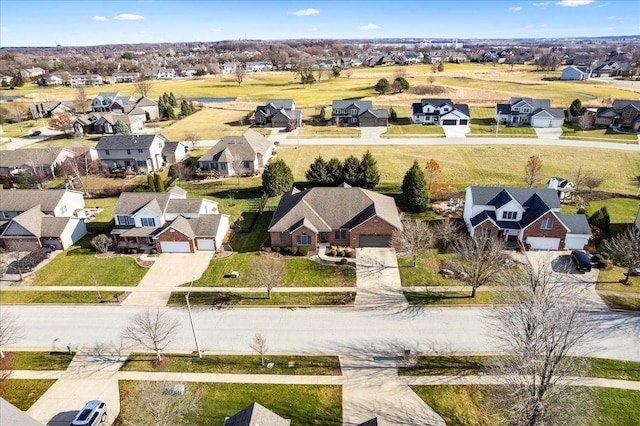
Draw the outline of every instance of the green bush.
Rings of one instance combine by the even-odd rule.
[[[339,262],[339,264],[343,265],[347,265],[348,264],[348,260],[346,258],[342,258]]]
[[[337,256],[340,257],[344,257],[345,255],[345,254],[344,250],[340,249],[337,252]]]
[[[278,253],[282,250],[281,249],[279,246],[274,246],[273,248],[272,246],[272,251]]]
[[[296,255],[298,251],[298,247],[291,247],[290,250],[290,254],[292,255]]]
[[[307,247],[300,247],[298,251],[298,255],[303,256],[307,256],[309,252],[309,248]]]
[[[130,250],[131,255],[132,254],[136,254],[138,253],[137,249],[133,248]]]
[[[157,249],[153,248],[151,249],[150,250],[150,254],[155,254],[153,255],[157,254]]]

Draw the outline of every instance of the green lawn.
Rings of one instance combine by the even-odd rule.
[[[234,251],[241,253],[255,252],[260,250],[260,248],[267,238],[267,231],[274,211],[265,211],[256,219],[252,231],[248,232],[252,222],[257,214],[252,212],[244,213],[243,216],[243,220],[239,224],[244,232],[235,233],[231,241],[231,245]]]
[[[618,133],[608,128],[604,129],[581,130],[578,126],[566,124],[562,126],[563,132],[560,139],[573,139],[591,141],[597,141],[638,144],[638,134],[628,134]]]
[[[303,307],[310,306],[341,306],[354,304],[355,294],[347,292],[314,292],[280,293],[272,292],[271,299],[267,299],[266,291],[262,293],[210,292],[192,292],[189,299],[191,305],[198,306],[224,305],[235,306],[299,306]],[[173,292],[168,303],[169,306],[186,306],[185,298],[186,292]]]
[[[291,420],[291,425],[308,425],[337,426],[342,425],[342,388],[338,386],[306,385],[254,384],[208,383],[188,383],[186,392],[193,392],[197,389],[201,389],[203,393],[203,398],[200,404],[201,409],[190,414],[187,418],[187,424],[197,426],[222,425],[226,417],[232,416],[255,401],[282,417]],[[119,417],[121,424],[126,418],[127,411],[139,408],[127,406],[125,396],[136,382],[120,381],[120,390],[122,409]]]
[[[590,202],[586,207],[586,211],[587,215],[591,215],[601,208],[606,206],[610,216],[611,222],[611,233],[616,234],[627,229],[635,220],[640,204],[640,200],[627,198],[611,198],[604,200]],[[598,169],[597,174],[602,173]]]
[[[609,270],[603,269],[599,269],[598,282],[595,289],[602,290],[637,293],[640,293],[640,276],[631,276],[628,284],[624,284],[620,281],[624,279],[626,272],[626,268],[615,266]]]
[[[506,426],[507,422],[497,414],[490,401],[490,397],[496,388],[492,386],[464,385],[446,385],[442,386],[411,386],[413,390],[439,414],[441,415],[449,426]],[[590,388],[586,390],[595,402],[594,415],[586,419],[586,426],[626,426],[635,425],[640,417],[640,391],[634,391],[606,388]]]
[[[438,249],[433,249],[424,252],[418,256],[415,267],[413,267],[413,255],[398,258],[399,269],[402,286],[458,286],[465,285],[465,283],[454,279],[446,279],[437,272],[441,269],[440,262],[452,260],[456,256],[452,254],[438,254]]]
[[[442,292],[413,292],[405,291],[404,294],[411,306],[456,305],[498,304],[505,303],[505,298],[503,292],[497,291],[477,291],[476,296],[472,298],[470,291]]]
[[[155,359],[155,354],[131,354],[120,371],[150,371],[227,374],[265,374],[288,375],[341,375],[340,363],[338,357],[326,356],[271,355],[267,353],[265,357],[265,363],[274,362],[273,368],[266,368],[261,366],[261,360],[259,355],[252,356],[232,355],[203,355],[202,359],[194,355],[164,354],[170,359],[167,364],[158,368],[152,366],[151,361]]]
[[[626,310],[633,311],[640,311],[640,298],[626,297],[617,296],[611,295],[601,295],[600,296],[611,308],[616,309]]]
[[[21,291],[13,290],[6,290],[0,291],[0,303],[5,304],[91,304],[112,302],[116,293],[121,300],[125,292],[111,292],[101,291],[100,298],[98,296],[98,289],[90,291],[49,291],[27,290]]]
[[[66,352],[12,352],[13,356],[12,363],[12,369],[17,370],[66,370],[73,357]]]
[[[303,257],[283,257],[278,260],[286,264],[286,277],[281,286],[285,287],[328,287],[355,286],[355,269],[348,266],[322,264]],[[226,257],[212,260],[208,268],[199,280],[194,282],[193,286],[234,287],[249,287],[256,286],[256,282],[251,272],[251,263],[261,254],[255,253],[234,253]],[[238,271],[241,275],[237,278],[225,278],[232,271]]]
[[[528,137],[536,138],[537,136],[534,129],[530,127],[509,127],[503,124],[499,125],[498,131],[496,136],[496,125],[493,123],[494,119],[494,108],[473,108],[471,111],[471,120],[470,127],[471,131],[466,135],[469,137]]]
[[[409,136],[426,137],[444,137],[445,135],[444,131],[441,126],[414,124],[407,124],[401,125],[395,124],[389,126],[386,132],[381,135],[382,138],[405,137]]]
[[[2,381],[0,387],[0,392],[3,398],[21,410],[26,411],[51,387],[56,380],[42,379],[35,380],[29,379],[8,379]]]
[[[297,135],[284,133],[282,138],[295,139],[298,137],[306,139],[311,138],[358,138],[362,135],[360,129],[351,127],[345,127],[313,125],[306,125],[298,129]]]
[[[55,257],[52,261],[36,272],[36,278],[33,285],[38,286],[96,286],[95,280],[99,285],[120,286],[136,286],[148,270],[138,265],[132,257],[121,256],[106,258],[99,258],[95,256],[95,251],[90,243],[91,235],[87,235],[77,243]]]

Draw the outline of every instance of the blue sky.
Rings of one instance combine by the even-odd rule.
[[[57,43],[66,46],[124,43],[215,41],[247,38],[269,40],[309,38],[390,38],[411,37],[428,39],[451,38],[530,38],[626,35],[640,34],[640,2],[636,0],[616,0],[456,1],[396,1],[392,0],[354,1],[272,1],[268,0],[184,1],[155,0],[132,1],[47,1],[1,0],[0,5],[0,46],[51,46]]]

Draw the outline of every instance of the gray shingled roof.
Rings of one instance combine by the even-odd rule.
[[[356,187],[342,186],[340,187],[321,187],[313,188],[300,192],[295,189],[283,195],[270,223],[269,232],[290,232],[301,225],[300,221],[305,220],[320,232],[328,232],[335,229],[352,229],[375,215],[398,229],[402,229],[402,224],[393,198],[368,190]]]
[[[569,233],[574,234],[580,234],[591,235],[591,230],[585,214],[565,214],[557,213],[558,218],[569,228]]]
[[[120,196],[116,205],[113,211],[113,214],[132,215],[142,208],[147,206],[152,209],[162,214],[165,210],[170,198],[170,193],[155,193],[133,192],[123,192]]]
[[[101,137],[95,148],[98,149],[147,149],[155,142],[159,139],[168,143],[168,139],[161,135],[106,135]]]
[[[43,424],[37,421],[24,412],[19,409],[4,399],[0,397],[0,424],[4,425],[19,426],[44,426]]]
[[[171,199],[166,207],[166,213],[175,213],[194,214],[199,212],[201,207],[203,203],[203,199]]]
[[[293,110],[294,106],[294,103],[292,99],[270,99],[265,102],[265,106],[270,105],[271,105],[277,109],[280,109]]]
[[[35,205],[39,204],[42,211],[53,212],[67,190],[63,189],[49,189],[45,190],[33,189],[20,189],[16,190],[6,190],[1,192],[0,199],[0,211],[25,211],[31,208]]]
[[[230,417],[225,421],[224,426],[289,426],[291,421],[281,417],[256,402],[255,402],[234,415]]]
[[[223,138],[197,161],[210,161],[231,162],[234,156],[238,156],[244,161],[252,161],[257,153],[264,155],[272,145],[272,142],[256,131],[250,129],[240,136],[227,136]]]
[[[345,109],[354,104],[361,112],[368,109],[373,109],[372,101],[354,100],[333,100],[332,103],[332,109]]]
[[[178,147],[178,146],[182,145],[185,146],[180,142],[174,142],[168,141],[167,143],[166,141],[162,150],[163,153],[175,153]]]
[[[2,150],[0,157],[0,167],[17,168],[26,164],[36,166],[50,166],[54,163],[62,148],[57,149],[28,149],[6,150]]]

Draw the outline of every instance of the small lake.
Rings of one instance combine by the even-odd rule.
[[[0,102],[12,102],[16,100],[21,98],[23,96],[0,96]]]
[[[233,102],[237,99],[234,97],[225,98],[203,97],[196,97],[194,98],[185,98],[186,101],[191,101],[205,103],[224,103]]]

